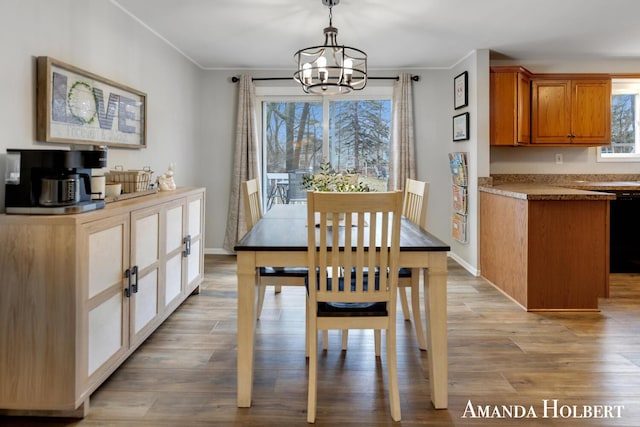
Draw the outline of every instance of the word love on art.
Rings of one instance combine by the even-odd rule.
[[[141,148],[146,146],[146,94],[48,57],[38,57],[38,69],[37,138],[42,141]]]
[[[94,87],[83,81],[76,81],[69,88],[67,77],[58,73],[53,72],[52,121],[78,125],[92,125],[96,118],[101,129],[113,130],[113,119],[118,112],[117,131],[125,133],[136,133],[137,127],[128,123],[136,120],[135,112],[128,108],[137,106],[135,100],[110,92],[106,109],[104,103],[104,94],[102,89]]]

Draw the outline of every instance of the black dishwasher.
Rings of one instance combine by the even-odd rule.
[[[615,191],[616,199],[610,202],[610,273],[640,273],[640,191]]]

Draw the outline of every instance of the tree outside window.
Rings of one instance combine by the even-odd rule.
[[[262,105],[263,115],[264,183],[264,198],[268,209],[272,203],[290,203],[290,195],[295,189],[293,180],[299,180],[302,175],[314,173],[320,169],[324,161],[328,161],[335,171],[356,173],[371,188],[378,191],[386,191],[389,163],[389,149],[391,114],[391,99],[350,99],[340,100],[318,99],[310,101],[288,101],[284,100],[264,101]],[[300,195],[295,196],[299,201]]]

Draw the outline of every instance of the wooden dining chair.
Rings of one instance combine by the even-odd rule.
[[[282,286],[305,286],[305,281],[307,274],[307,268],[277,267],[260,267],[259,273],[258,303],[256,313],[256,318],[259,319],[262,311],[264,300],[266,287],[270,285],[275,285],[275,293],[279,293]],[[262,218],[263,213],[260,189],[256,179],[242,182],[243,193],[247,230],[251,230],[256,223]]]
[[[410,287],[411,301],[411,311],[413,315],[413,321],[419,348],[426,351],[426,338],[420,308],[420,269],[405,268],[401,267],[399,271],[399,280],[398,284],[399,296],[405,320],[409,321],[411,318],[409,311],[406,289]],[[403,205],[403,215],[409,220],[423,229],[425,228],[426,214],[428,197],[429,183],[411,179],[407,179],[405,185]]]
[[[401,417],[396,358],[396,317],[399,247],[402,206],[402,192],[368,193],[309,192],[307,201],[308,247],[308,283],[307,332],[309,347],[309,368],[307,422],[314,423],[316,417],[318,354],[318,331],[330,329],[372,329],[379,332],[385,329],[386,343],[386,355],[390,410],[393,421],[400,421]],[[340,214],[345,218],[336,224]],[[376,347],[376,357],[380,353]]]
[[[418,347],[422,350],[426,350],[426,336],[423,324],[420,307],[421,303],[420,298],[420,269],[414,269],[401,267],[399,270],[399,277],[398,286],[399,296],[405,320],[410,321],[412,312],[413,316],[414,327],[418,343]],[[429,183],[410,179],[406,179],[403,201],[403,209],[402,214],[409,220],[423,229],[425,226],[426,214],[428,197]],[[347,350],[348,334],[348,329],[342,329],[342,349]],[[407,287],[411,289],[411,313],[409,308],[406,291]],[[376,334],[376,340],[375,344],[377,348],[381,345],[378,337]]]

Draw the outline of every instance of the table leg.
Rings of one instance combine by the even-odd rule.
[[[429,268],[424,270],[424,286],[425,308],[427,323],[427,344],[430,386],[432,403],[436,409],[446,409],[448,405],[448,360],[447,337],[447,258],[445,252],[430,253]]]
[[[237,322],[237,407],[251,407],[251,402],[253,378],[254,344],[255,322],[255,310],[254,306],[256,293],[255,289],[257,278],[254,252],[240,250],[237,254],[237,289],[238,299]]]

